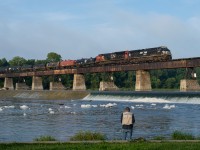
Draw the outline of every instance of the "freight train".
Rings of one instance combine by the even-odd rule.
[[[168,61],[172,59],[172,55],[170,51],[167,47],[163,46],[158,47],[150,48],[135,50],[129,50],[117,52],[102,54],[100,54],[94,58],[84,58],[76,60],[63,60],[59,62],[50,62],[45,64],[27,65],[19,66],[1,67],[0,69],[0,73],[15,72],[36,71],[42,71],[47,70],[75,68],[86,67],[93,67],[97,66],[114,65],[133,64],[144,63],[155,62]]]

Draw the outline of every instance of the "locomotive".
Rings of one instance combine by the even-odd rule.
[[[135,50],[129,50],[116,52],[103,54],[100,54],[94,58],[84,58],[76,60],[63,60],[59,62],[50,62],[45,64],[29,65],[18,66],[6,67],[1,67],[0,69],[0,73],[12,72],[37,71],[51,70],[58,69],[62,69],[77,68],[84,67],[101,66],[117,64],[134,64],[143,63],[156,62],[167,61],[172,59],[172,56],[170,51],[167,47],[163,46],[158,47],[150,48]]]
[[[101,54],[96,57],[96,59],[95,63],[104,64],[123,64],[140,63],[152,62],[163,61],[167,61],[172,59],[172,56],[170,50],[166,47],[162,46],[160,47],[150,48],[137,50],[125,51],[110,53],[105,54]]]

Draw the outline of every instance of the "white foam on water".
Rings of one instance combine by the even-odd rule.
[[[132,107],[130,108],[134,110],[136,108],[134,106],[130,106]]]
[[[115,103],[110,103],[106,104],[100,104],[100,107],[104,107],[107,108],[112,107],[118,105]]]
[[[164,104],[166,105],[162,108],[165,109],[171,109],[177,107],[174,105]]]
[[[27,105],[24,105],[20,106],[20,109],[25,110],[29,108]]]
[[[103,101],[123,102],[128,102],[145,103],[152,103],[152,106],[155,106],[157,102],[158,103],[177,103],[194,104],[200,104],[200,97],[142,97],[130,96],[124,95],[126,96],[107,95],[88,95],[83,100]]]
[[[53,111],[53,109],[51,108],[47,109],[50,111]]]
[[[55,114],[56,113],[52,110],[48,112],[51,114]]]
[[[76,115],[76,112],[70,112],[71,114]]]
[[[66,106],[63,107],[67,109],[71,108],[72,107]]]
[[[8,109],[11,108],[12,109],[16,107],[13,105],[10,106],[3,106],[3,107]]]
[[[93,106],[89,104],[83,104],[82,103],[81,108],[91,108]]]

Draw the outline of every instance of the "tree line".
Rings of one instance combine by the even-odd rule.
[[[118,87],[122,90],[134,90],[135,88],[135,83],[136,75],[135,71],[127,71],[125,72],[103,73],[89,73],[85,74],[85,78],[86,84],[87,89],[96,90],[98,90],[100,81],[111,81],[111,77],[114,79],[112,79]],[[155,70],[151,70],[150,72],[152,88],[155,89],[179,89],[180,85],[180,81],[181,79],[190,78],[190,76],[185,77],[187,73],[185,68],[181,68],[177,69],[173,69]],[[42,60],[28,59],[27,61],[24,57],[17,56],[12,59],[8,61],[4,58],[0,59],[0,67],[15,66],[31,65],[48,63],[49,62],[57,62],[61,60],[62,60],[62,56],[54,52],[50,52],[49,54],[48,52],[46,59]],[[67,75],[60,75],[44,76],[42,77],[43,81],[43,85],[44,89],[49,89],[49,83],[53,81],[61,81],[64,86],[67,88],[65,89],[71,89],[73,85],[73,75],[65,74]],[[13,78],[14,85],[18,82],[26,82],[27,86],[31,86],[32,82],[32,77],[24,77],[22,78]],[[197,79],[200,84],[200,68],[195,68],[195,71],[197,75]],[[0,87],[3,87],[4,81],[4,79],[0,79]]]

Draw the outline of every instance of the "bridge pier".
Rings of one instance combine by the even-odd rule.
[[[27,85],[25,84],[27,83],[16,83],[16,88],[14,89],[19,90],[29,90],[31,88]]]
[[[150,77],[150,73],[147,71],[141,70],[137,70],[136,73],[136,79],[135,90],[138,91],[150,91],[152,90]]]
[[[73,85],[73,90],[86,90],[85,79],[83,74],[74,74]]]
[[[100,85],[99,91],[115,91],[120,89],[114,84],[114,81],[108,82],[102,81],[101,80]]]
[[[6,77],[4,81],[4,88],[10,90],[14,90],[13,82],[13,78],[8,78]]]
[[[200,90],[200,85],[199,85],[197,80],[195,79],[184,79],[180,81],[180,91],[195,91]]]
[[[43,90],[42,79],[42,77],[34,76],[32,78],[32,90]]]
[[[50,82],[50,90],[64,90],[65,88],[62,84],[62,82]]]

